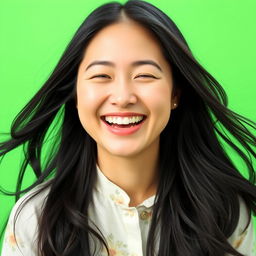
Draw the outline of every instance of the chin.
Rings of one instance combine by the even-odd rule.
[[[140,154],[141,150],[139,149],[132,148],[128,146],[124,146],[126,147],[118,148],[113,149],[115,148],[113,148],[105,149],[108,155],[109,154],[110,156],[117,157],[121,157],[128,158],[133,157]]]

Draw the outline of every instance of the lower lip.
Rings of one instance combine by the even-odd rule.
[[[108,130],[112,133],[116,135],[127,135],[132,134],[139,130],[143,124],[145,120],[145,118],[142,122],[137,125],[125,128],[114,127],[110,125],[103,121],[103,122],[106,126]]]

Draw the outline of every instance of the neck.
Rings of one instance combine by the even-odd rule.
[[[142,153],[136,156],[124,157],[120,156],[112,155],[98,147],[98,165],[103,174],[112,182],[114,183],[126,192],[130,198],[130,202],[129,206],[135,206],[139,204],[148,198],[156,193],[157,186],[158,182],[158,162],[159,143],[155,146],[150,147]]]

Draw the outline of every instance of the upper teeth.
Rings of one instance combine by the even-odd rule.
[[[108,116],[107,117],[106,115],[105,120],[110,123],[121,124],[126,124],[135,123],[141,121],[143,118],[143,116],[139,116],[125,117],[118,117],[112,116],[114,117]]]

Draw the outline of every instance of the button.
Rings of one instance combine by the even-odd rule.
[[[146,211],[142,211],[140,214],[140,218],[143,220],[147,220],[149,218],[150,214],[150,213]]]

